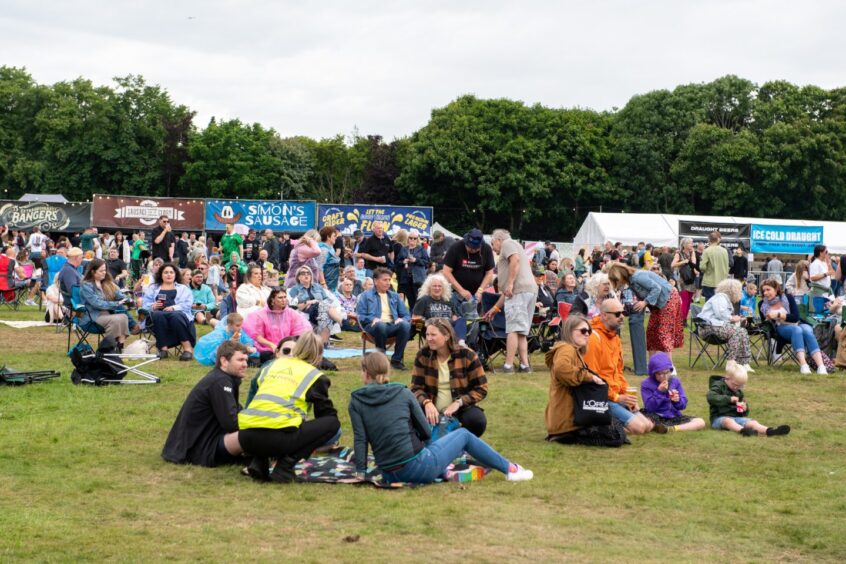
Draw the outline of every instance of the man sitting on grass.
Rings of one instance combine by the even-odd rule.
[[[241,408],[238,402],[239,385],[245,376],[248,362],[248,350],[245,345],[228,340],[218,346],[216,366],[195,385],[185,401],[168,436],[161,455],[167,461],[175,463],[189,463],[208,467],[240,463],[243,451],[238,440],[238,414]]]

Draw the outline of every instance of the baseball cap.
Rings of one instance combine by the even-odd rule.
[[[483,235],[480,229],[473,229],[465,234],[463,240],[465,245],[471,248],[481,248],[483,240]]]
[[[354,238],[355,237],[363,236],[363,232],[360,230],[355,230],[353,234]]]

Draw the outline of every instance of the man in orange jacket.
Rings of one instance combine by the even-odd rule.
[[[618,299],[608,298],[602,302],[600,314],[592,319],[591,323],[593,331],[589,339],[587,351],[584,357],[586,364],[608,384],[611,413],[613,417],[621,421],[628,433],[638,435],[652,431],[665,433],[667,428],[662,425],[654,425],[651,421],[638,411],[638,402],[636,394],[627,394],[628,385],[623,372],[622,342],[618,332],[623,320],[624,308]]]

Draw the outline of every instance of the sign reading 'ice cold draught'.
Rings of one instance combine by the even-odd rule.
[[[320,204],[318,210],[319,227],[330,226],[337,227],[344,235],[351,235],[357,230],[361,230],[366,237],[372,233],[374,222],[381,222],[390,236],[400,229],[410,230],[415,228],[423,237],[431,237],[433,216],[431,207],[385,206],[327,204]]]
[[[751,249],[753,253],[809,254],[813,252],[814,246],[823,243],[823,226],[785,226],[752,224],[751,229]]]
[[[213,231],[220,231],[225,230],[227,224],[240,224],[259,231],[267,229],[284,231],[303,232],[315,228],[316,204],[312,201],[265,201],[243,200],[207,200],[205,211],[205,229]]]

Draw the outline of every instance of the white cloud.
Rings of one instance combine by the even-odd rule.
[[[25,66],[38,82],[49,83],[83,76],[103,85],[116,75],[139,74],[169,91],[175,101],[198,111],[197,125],[204,128],[211,116],[261,123],[286,135],[331,136],[357,129],[391,138],[408,134],[426,124],[431,110],[467,92],[484,97],[507,97],[557,107],[588,107],[602,110],[622,106],[634,94],[734,74],[759,82],[776,79],[831,88],[843,85],[846,38],[837,27],[846,15],[846,5],[836,2],[735,1],[463,2],[323,2],[317,3],[220,1],[150,2],[7,2],[0,20],[0,51],[5,65]]]

